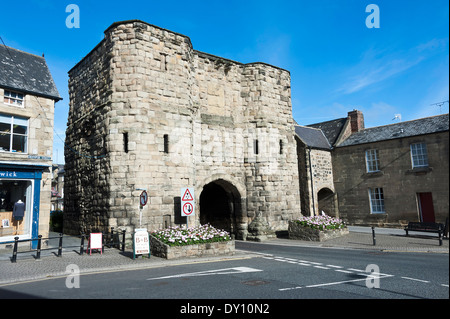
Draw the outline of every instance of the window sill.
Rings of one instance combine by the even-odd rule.
[[[379,170],[381,171],[369,172],[364,173],[362,177],[365,178],[371,178],[380,177],[384,175],[384,171],[383,171]]]
[[[431,167],[417,167],[406,171],[405,175],[414,175],[418,176],[421,175],[425,175],[428,173],[432,172],[433,168]]]

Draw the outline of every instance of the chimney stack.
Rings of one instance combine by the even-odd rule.
[[[364,123],[364,117],[362,112],[358,110],[354,109],[353,111],[348,112],[348,116],[350,119],[351,128],[351,132],[354,133],[358,132],[364,129],[365,128]]]

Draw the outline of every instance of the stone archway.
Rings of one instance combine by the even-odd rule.
[[[318,206],[318,214],[322,214],[322,210],[327,216],[338,217],[336,216],[335,207],[335,193],[330,189],[325,187],[325,188],[320,189],[318,193],[317,192]]]
[[[233,238],[239,238],[243,237],[241,223],[243,212],[241,195],[236,187],[229,182],[222,179],[218,179],[208,183],[204,186],[200,195],[200,224],[206,224],[208,223],[217,228],[226,230],[231,234]]]

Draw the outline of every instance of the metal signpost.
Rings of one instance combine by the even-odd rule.
[[[140,226],[141,228],[142,215],[142,211],[143,207],[147,204],[148,199],[148,195],[146,191],[147,190],[143,190],[140,196],[140,209],[139,216]]]
[[[181,193],[181,216],[186,217],[186,225],[188,228],[188,217],[190,216],[194,216],[195,214],[195,207],[194,192],[194,188],[190,187],[186,188],[181,188],[180,195]]]

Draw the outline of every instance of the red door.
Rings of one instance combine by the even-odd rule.
[[[432,197],[432,193],[430,192],[426,192],[428,193],[419,193],[417,194],[418,198],[420,214],[421,221],[424,222],[435,222],[435,217],[433,203]]]

